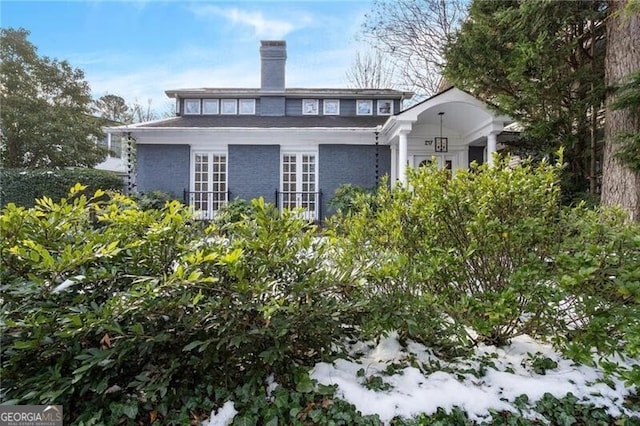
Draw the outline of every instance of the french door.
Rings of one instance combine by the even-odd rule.
[[[202,217],[204,219],[211,219],[219,209],[225,206],[228,200],[227,175],[227,158],[226,154],[206,152],[194,153],[193,161],[192,190],[189,195],[189,202]]]
[[[317,155],[314,153],[284,153],[282,156],[281,171],[281,197],[279,205],[284,209],[300,209],[304,218],[310,220],[317,220],[319,207],[319,192],[317,188]]]
[[[430,164],[435,162],[439,168],[443,168],[452,171],[454,171],[458,166],[455,155],[447,155],[437,154],[435,155],[430,155],[426,156],[422,155],[416,155],[414,158],[414,167],[416,168]]]

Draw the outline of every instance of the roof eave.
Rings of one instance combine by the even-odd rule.
[[[124,133],[133,132],[172,131],[201,131],[205,130],[218,131],[245,131],[252,132],[275,131],[300,130],[312,130],[335,131],[351,131],[374,132],[379,129],[378,126],[360,127],[146,127],[118,126],[120,127],[104,128],[109,133],[116,133],[120,132]]]
[[[415,96],[413,92],[398,91],[393,89],[357,89],[335,88],[289,88],[282,91],[270,91],[252,88],[189,88],[187,89],[176,89],[166,90],[165,93],[169,98],[208,97],[220,97],[224,96],[233,97],[247,97],[251,96],[255,97],[266,96],[309,97],[331,98],[332,97],[362,99],[374,98],[379,99],[391,99],[408,100]]]

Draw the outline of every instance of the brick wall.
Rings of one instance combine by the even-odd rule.
[[[275,202],[275,192],[279,187],[280,161],[280,145],[228,145],[228,183],[232,198],[240,198],[247,201],[262,196],[266,202]]]
[[[324,216],[331,215],[335,211],[329,208],[328,204],[335,194],[335,190],[344,183],[349,183],[366,188],[374,188],[376,183],[375,178],[375,158],[376,146],[348,145],[319,145],[319,186],[323,193],[322,211]],[[390,174],[391,155],[389,146],[381,145],[378,147],[379,177]]]
[[[162,191],[170,194],[177,199],[182,200],[184,189],[189,189],[190,155],[190,145],[169,145],[141,144],[137,146],[137,172],[136,181],[137,185],[136,190],[139,192]]]

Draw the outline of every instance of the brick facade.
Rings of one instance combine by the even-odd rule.
[[[141,144],[137,146],[137,169],[136,190],[143,193],[153,191],[158,191],[167,192],[177,199],[182,200],[184,190],[189,188],[190,176],[190,145],[170,145],[148,144]]]
[[[334,197],[336,189],[343,184],[348,183],[368,189],[376,187],[375,160],[376,147],[369,145],[328,145],[319,146],[319,186],[323,193],[323,204],[322,209],[325,217],[335,211],[329,207],[330,200]],[[389,146],[378,146],[379,177],[390,174],[391,154]]]
[[[239,198],[249,201],[254,198],[263,197],[266,202],[275,202],[275,192],[279,186],[280,162],[280,147],[276,145],[229,145],[228,150],[228,184],[232,199]]]

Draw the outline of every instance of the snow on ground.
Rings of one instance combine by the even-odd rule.
[[[332,364],[318,363],[312,371],[310,376],[323,385],[338,385],[336,396],[353,404],[364,414],[378,414],[386,425],[396,416],[408,418],[415,417],[421,413],[434,414],[439,406],[449,411],[456,405],[466,411],[470,418],[478,420],[489,416],[489,409],[518,411],[511,403],[518,396],[526,394],[531,402],[539,400],[546,392],[560,398],[572,392],[579,400],[607,408],[610,415],[619,416],[623,410],[622,403],[630,391],[620,380],[610,379],[614,389],[603,382],[603,372],[595,368],[575,364],[571,361],[563,358],[549,345],[539,343],[526,336],[517,337],[508,347],[479,346],[474,356],[454,364],[440,360],[421,344],[409,343],[406,349],[402,348],[395,336],[390,336],[375,345],[358,344],[351,348],[352,354],[361,353],[351,360],[340,359]],[[533,360],[548,358],[557,363],[557,367],[547,370],[544,375],[533,372]],[[388,385],[380,385],[380,379]]]
[[[473,356],[457,362],[443,361],[422,345],[410,341],[405,349],[399,343],[396,335],[391,335],[375,344],[359,342],[351,346],[349,359],[339,359],[332,363],[318,363],[310,373],[310,377],[325,385],[337,385],[336,397],[350,402],[365,415],[377,414],[386,425],[395,417],[411,418],[423,413],[434,414],[440,406],[448,411],[457,406],[466,411],[471,419],[480,420],[489,416],[489,409],[518,412],[512,404],[516,397],[526,394],[531,403],[537,401],[547,392],[561,399],[570,392],[586,404],[591,403],[606,408],[611,415],[618,416],[622,413],[640,415],[640,413],[630,413],[622,407],[622,403],[631,390],[616,378],[608,378],[606,385],[601,369],[577,364],[560,356],[550,345],[537,342],[527,336],[516,337],[509,346],[501,348],[480,345]],[[230,425],[236,413],[232,402],[228,402],[217,413],[212,411],[212,417],[203,426]],[[558,364],[540,374],[534,371],[536,360],[553,360]]]

